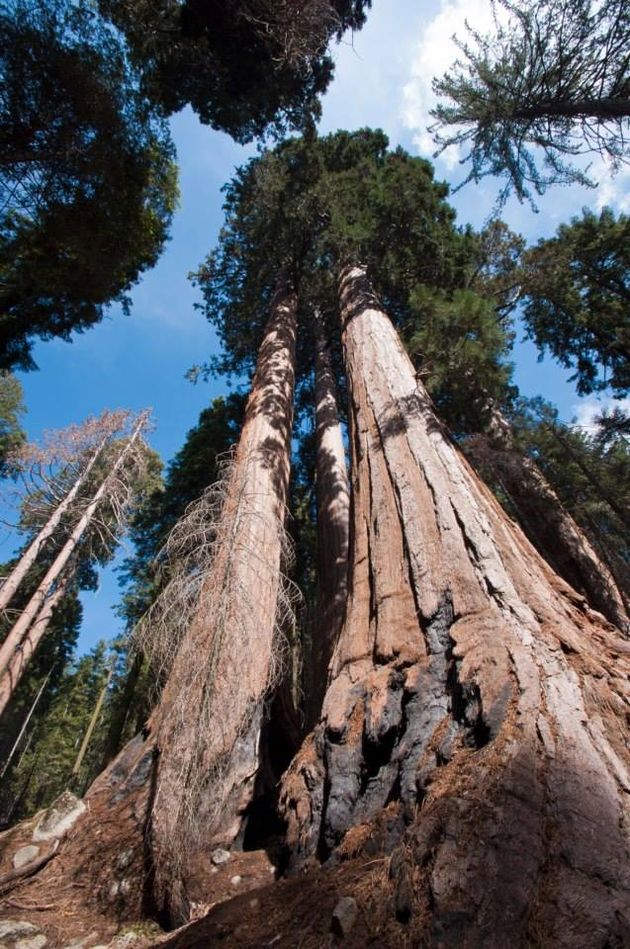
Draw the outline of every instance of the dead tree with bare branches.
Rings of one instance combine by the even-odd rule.
[[[68,567],[79,546],[83,544],[88,528],[101,543],[117,539],[117,534],[125,523],[126,512],[132,497],[139,466],[143,464],[142,432],[147,427],[148,413],[141,413],[135,421],[129,436],[113,446],[114,454],[94,494],[83,505],[77,504],[78,519],[72,523],[67,536],[38,586],[0,647],[0,714],[4,711],[34,650],[40,641],[52,615],[52,607],[46,605],[50,597],[56,605],[60,597],[59,592],[68,576]],[[47,621],[41,620],[44,613]]]
[[[49,433],[42,446],[30,444],[21,447],[10,456],[11,467],[19,472],[25,491],[21,500],[25,523],[44,520],[43,524],[22,555],[0,589],[0,610],[5,610],[48,540],[52,537],[69,510],[109,441],[119,433],[127,420],[129,413],[105,411],[99,418],[89,419],[80,426],[73,426],[61,432]]]

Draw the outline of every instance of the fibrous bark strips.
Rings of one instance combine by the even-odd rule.
[[[341,316],[348,385],[352,479],[349,592],[321,717],[283,778],[280,801],[288,860],[307,871],[299,886],[309,895],[325,878],[316,868],[323,861],[338,895],[355,896],[360,908],[356,947],[378,926],[380,946],[508,947],[622,947],[630,941],[629,827],[630,757],[626,737],[630,692],[630,646],[542,560],[463,459],[440,424],[390,321],[374,297],[362,268],[350,266],[341,277]],[[259,715],[252,713],[268,685],[280,557],[279,524],[287,484],[295,301],[291,294],[278,303],[263,348],[234,470],[248,473],[229,482],[224,516],[244,532],[210,570],[188,645],[184,639],[147,738],[134,740],[89,792],[90,811],[62,852],[75,873],[93,857],[99,814],[112,812],[117,832],[90,872],[104,910],[112,875],[157,873],[155,892],[175,916],[184,909],[186,872],[173,844],[190,799],[198,805],[204,847],[235,836],[256,777]],[[243,902],[218,917],[220,935],[241,946],[296,943],[295,904],[286,900],[290,886],[264,890],[265,912],[257,908],[255,929],[242,931]],[[202,945],[212,918],[175,939],[176,946]],[[258,592],[249,605],[228,597],[224,613],[216,592],[252,588]],[[309,910],[311,932],[303,946],[321,945],[328,925]],[[136,887],[118,911],[128,917],[141,913],[142,898]],[[188,780],[199,758],[211,780],[201,785]],[[377,899],[361,886],[378,863]],[[229,635],[210,668],[206,662],[222,629]],[[49,866],[32,886],[44,887],[55,871]],[[147,813],[152,814],[151,835],[142,846]],[[124,870],[115,861],[132,840]],[[241,498],[258,499],[252,516]],[[252,456],[259,480],[253,493]]]
[[[444,946],[497,946],[535,944],[572,947],[613,945],[630,936],[628,805],[630,759],[626,739],[630,650],[613,629],[550,570],[472,472],[444,432],[392,326],[374,298],[362,268],[348,268],[341,282],[343,337],[349,388],[353,478],[351,575],[348,604],[320,722],[283,779],[282,805],[287,823],[287,841],[294,863],[382,849],[397,854],[393,883],[400,919],[415,919],[418,932]]]
[[[264,698],[273,678],[277,648],[277,613],[281,588],[283,530],[290,463],[296,323],[296,298],[292,290],[282,287],[273,299],[271,316],[262,344],[242,431],[226,490],[215,555],[204,579],[195,616],[176,655],[160,704],[153,718],[158,764],[151,822],[152,850],[156,868],[158,900],[167,904],[175,918],[186,918],[185,892],[186,860],[202,841],[206,846],[231,844],[240,831],[243,813],[252,799],[259,761],[258,750]]]

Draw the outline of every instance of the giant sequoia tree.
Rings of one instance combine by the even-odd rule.
[[[183,622],[155,652],[166,684],[151,721],[89,789],[89,808],[61,847],[64,871],[58,874],[54,859],[22,889],[38,907],[37,925],[59,938],[59,916],[40,903],[53,887],[67,937],[92,926],[96,909],[103,934],[119,919],[152,912],[171,925],[220,895],[208,854],[218,842],[235,851],[262,836],[257,798],[270,785],[268,734],[263,706],[284,615],[279,613],[282,521],[287,494],[293,386],[308,377],[315,332],[332,351],[332,366],[343,365],[351,459],[351,512],[345,608],[330,613],[336,636],[321,709],[315,726],[282,778],[275,810],[281,820],[281,865],[303,871],[294,881],[261,889],[258,904],[230,903],[173,939],[173,946],[204,945],[225,937],[235,945],[322,945],[328,939],[332,911],[341,896],[359,909],[348,944],[476,946],[622,946],[629,935],[627,806],[630,760],[624,737],[630,653],[619,632],[551,570],[464,461],[438,416],[396,332],[408,312],[409,293],[420,285],[453,295],[467,280],[471,236],[456,231],[443,186],[434,182],[427,163],[388,149],[382,134],[365,132],[287,144],[243,168],[227,191],[228,218],[218,249],[198,275],[233,366],[256,366],[243,429],[212,524],[206,495],[175,531],[173,543],[185,554],[175,588],[195,598],[181,601]],[[161,626],[156,612],[146,621],[143,643]],[[72,886],[87,873],[90,893]],[[322,913],[312,914],[316,890]]]

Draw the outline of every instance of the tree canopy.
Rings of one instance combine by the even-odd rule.
[[[611,433],[604,428],[589,432],[562,423],[555,408],[539,398],[531,400],[517,400],[510,415],[518,446],[533,459],[551,483],[564,505],[584,531],[602,559],[615,575],[622,590],[630,590],[630,530],[626,514],[630,504],[630,442],[627,434]]]
[[[28,733],[22,741],[15,765],[4,780],[0,801],[0,821],[18,820],[48,806],[62,792],[69,787],[81,793],[98,771],[101,764],[105,734],[106,714],[101,716],[78,774],[72,774],[78,751],[86,732],[100,693],[107,680],[108,667],[111,663],[103,643],[99,643],[90,653],[61,668],[54,682],[37,707],[28,727]],[[14,711],[18,718],[27,714],[28,706],[26,699],[32,700],[39,681],[34,676],[27,696],[26,689],[20,708]]]
[[[582,395],[609,388],[619,397],[630,391],[630,218],[623,214],[617,216],[608,208],[598,215],[584,208],[582,215],[559,227],[554,237],[541,240],[524,254],[520,270],[524,320],[529,333],[540,347],[547,348],[565,367],[573,369],[578,392]]]
[[[0,122],[0,367],[32,368],[31,347],[33,338],[65,337],[100,320],[107,305],[115,301],[129,307],[128,291],[143,271],[154,264],[165,242],[176,199],[176,176],[173,147],[166,129],[139,92],[119,37],[104,24],[87,2],[12,0],[0,14],[0,68],[2,75]]]
[[[627,140],[630,118],[630,67],[627,52],[630,41],[630,17],[625,0],[598,3],[593,0],[495,0],[494,32],[484,35],[468,26],[469,41],[458,43],[462,56],[443,77],[434,81],[434,91],[444,99],[431,113],[435,120],[432,130],[441,151],[453,144],[468,149],[464,160],[471,162],[466,181],[477,181],[492,174],[504,178],[503,200],[513,188],[520,200],[531,198],[531,189],[541,195],[550,183],[591,183],[582,166],[571,163],[575,156],[592,153],[604,156],[613,170],[628,159]]]
[[[9,372],[0,372],[0,476],[6,473],[7,457],[24,442],[25,436],[20,424],[25,408],[23,398],[23,389],[18,379]]]
[[[325,91],[333,75],[333,63],[326,51],[329,41],[349,28],[361,28],[371,0],[308,0],[297,5],[288,0],[142,0],[99,0],[99,7],[126,36],[134,62],[142,71],[144,92],[169,115],[189,103],[203,122],[228,133],[242,143],[273,129],[278,135],[289,128],[298,128],[320,116],[318,97]]]
[[[195,275],[203,291],[206,314],[216,325],[225,351],[219,368],[239,371],[251,369],[267,317],[269,302],[281,273],[287,273],[299,289],[301,322],[306,327],[315,307],[325,315],[336,312],[336,270],[350,256],[366,262],[394,317],[403,318],[410,290],[423,283],[448,289],[464,285],[474,242],[472,236],[455,228],[453,209],[446,203],[447,186],[434,180],[432,166],[423,159],[412,157],[401,149],[389,150],[387,138],[381,130],[363,129],[353,133],[341,132],[321,138],[313,136],[289,140],[242,166],[226,188],[226,221],[217,247]],[[312,347],[308,333],[302,333],[300,343],[303,369],[311,365]]]

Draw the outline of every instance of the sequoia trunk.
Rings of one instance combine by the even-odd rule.
[[[630,632],[630,622],[621,593],[611,572],[595,551],[584,533],[576,523],[538,467],[532,460],[515,450],[510,425],[495,405],[492,409],[489,431],[490,451],[484,453],[483,458],[493,472],[514,506],[519,522],[532,543],[558,574],[586,597],[592,607],[600,611],[626,635]]]
[[[630,754],[626,739],[630,650],[621,637],[548,567],[470,469],[442,427],[391,324],[374,298],[361,268],[349,268],[342,276],[343,334],[350,399],[353,501],[349,600],[320,721],[284,777],[281,804],[287,827],[287,842],[294,864],[332,857],[342,880],[340,859],[362,856],[365,869],[342,882],[344,895],[356,895],[369,929],[378,925],[380,945],[484,946],[596,947],[622,945],[630,939],[629,824]],[[367,890],[360,885],[372,873],[378,877]],[[384,865],[374,858],[380,853],[391,855]],[[280,932],[284,919],[276,913],[274,925]]]
[[[296,298],[292,290],[282,289],[276,293],[260,353],[221,516],[221,545],[201,595],[198,612],[179,650],[154,720],[158,761],[151,833],[158,897],[176,920],[187,916],[184,880],[186,859],[203,840],[204,846],[230,845],[240,832],[246,810],[252,799],[259,765],[259,741],[264,701],[277,664],[276,617],[281,586],[283,531],[290,466],[296,323]]]
[[[319,323],[316,332],[315,404],[316,416],[316,487],[318,542],[318,599],[313,648],[313,668],[311,672],[311,693],[308,698],[312,726],[319,715],[324,694],[329,663],[342,624],[347,595],[350,496],[344,446],[337,401],[337,391],[328,348]]]
[[[23,910],[19,919],[32,919],[55,944],[66,945],[71,935],[78,939],[97,925],[101,937],[113,933],[121,922],[156,912],[164,922],[183,922],[191,909],[187,886],[213,847],[231,844],[242,829],[259,773],[259,739],[265,698],[275,673],[277,612],[281,586],[283,527],[290,463],[297,299],[291,289],[280,289],[275,296],[260,353],[241,436],[230,471],[217,530],[218,548],[202,591],[196,616],[179,648],[159,704],[143,733],[129,742],[86,793],[87,810],[59,849],[64,869],[57,873],[54,860],[33,878],[20,884],[29,900],[43,898],[47,907],[33,916]],[[202,868],[204,898],[212,901],[212,877]],[[0,844],[0,863],[10,866],[11,848]],[[77,889],[75,879],[89,879],[89,889]],[[58,905],[64,905],[63,928],[59,929]]]

